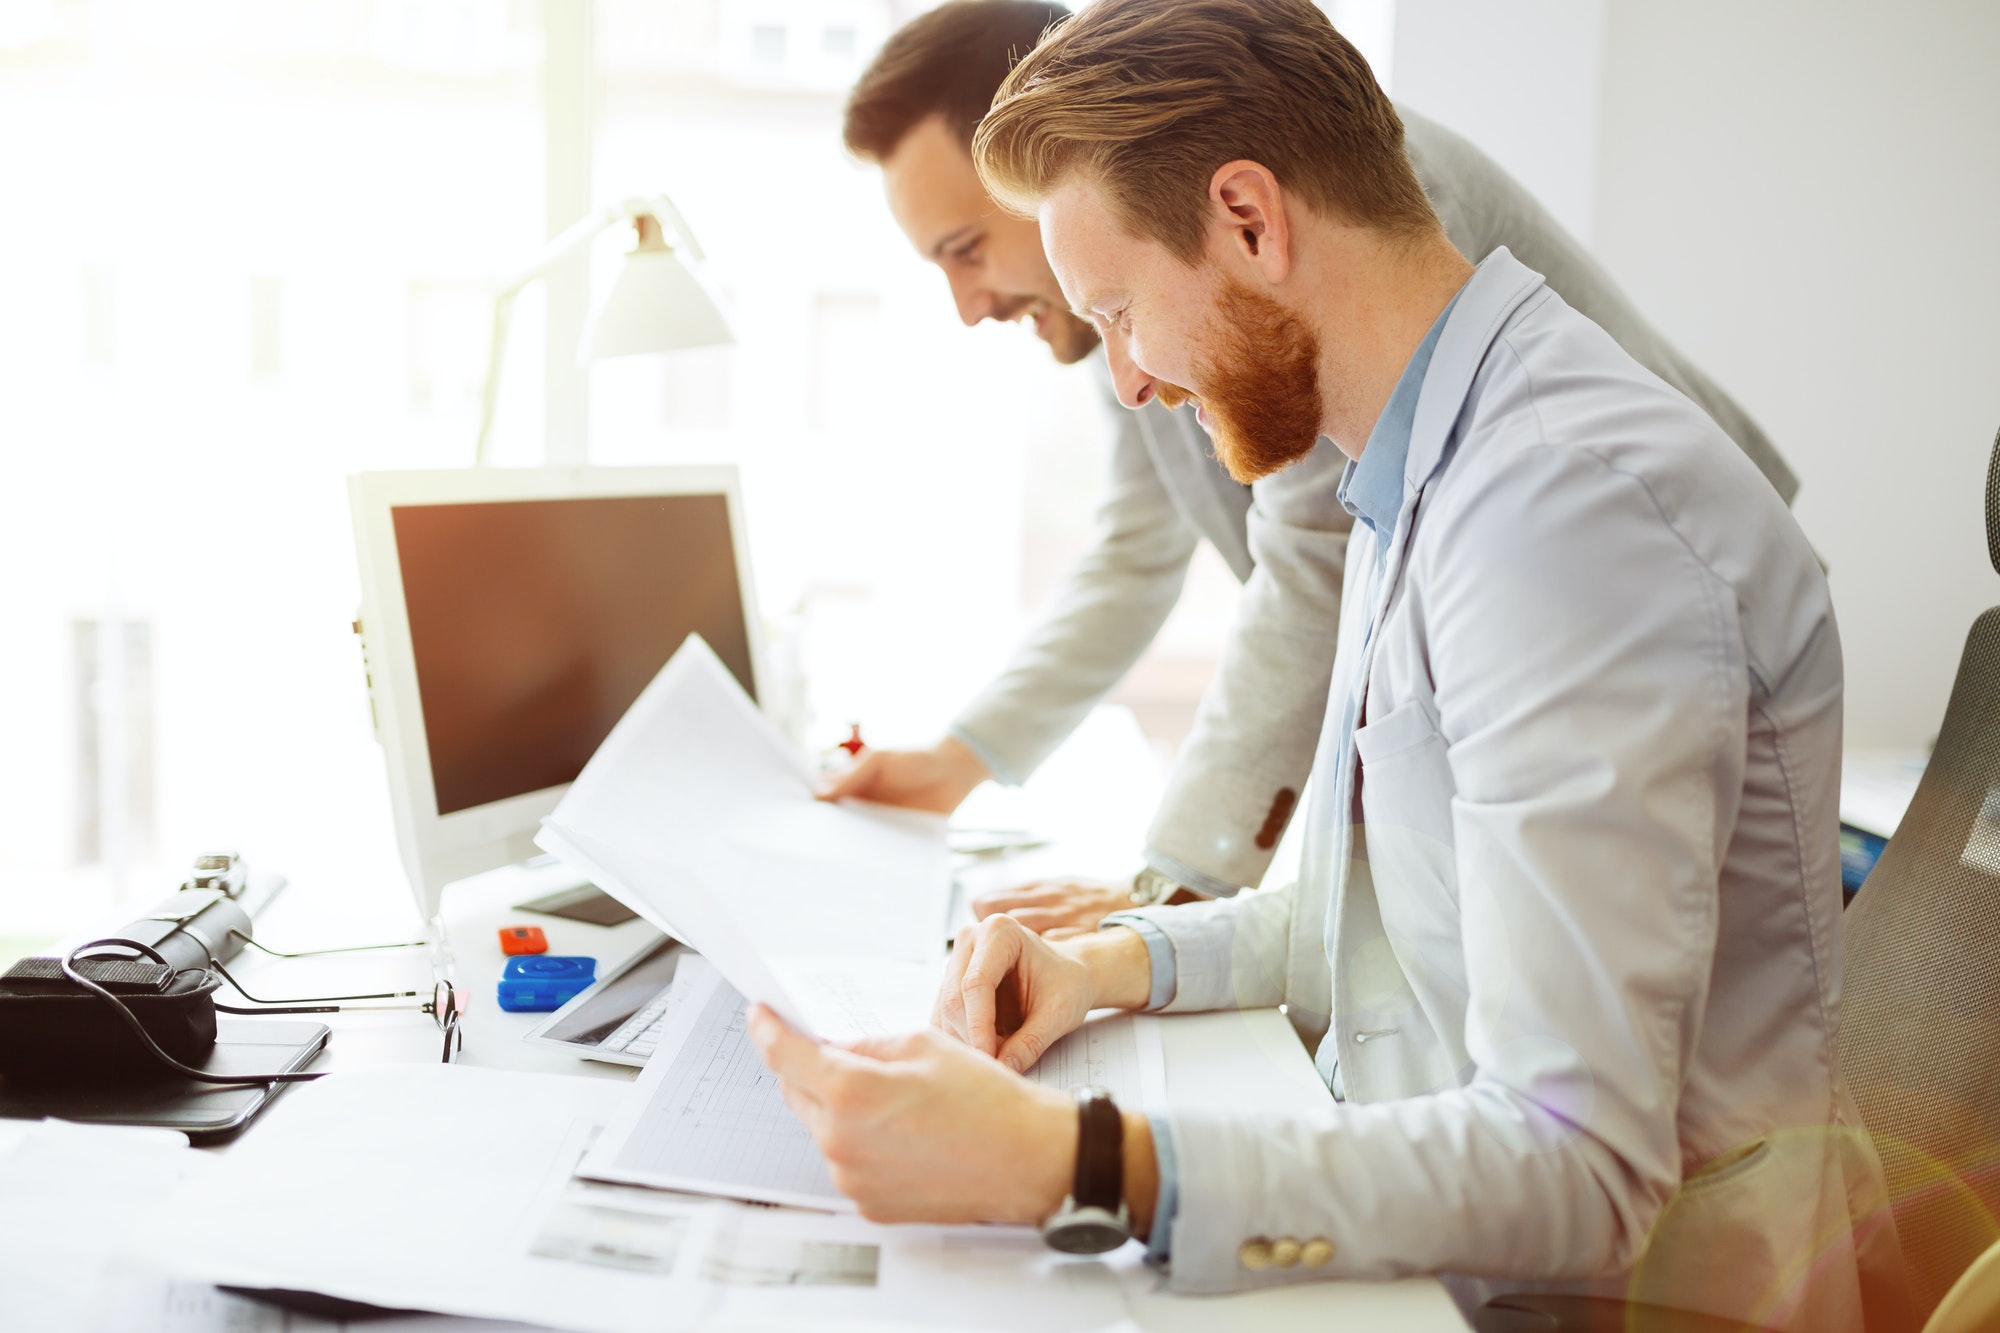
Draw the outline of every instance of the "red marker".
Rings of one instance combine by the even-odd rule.
[[[865,747],[858,722],[850,726],[850,738],[839,743],[837,747],[846,751],[852,759]]]

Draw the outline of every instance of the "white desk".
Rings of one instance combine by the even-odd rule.
[[[496,932],[506,924],[537,924],[547,933],[552,952],[596,957],[601,972],[651,941],[657,933],[640,921],[609,929],[511,911],[511,905],[564,885],[567,871],[551,867],[507,869],[454,885],[445,897],[443,913],[458,981],[471,995],[461,1062],[506,1069],[619,1079],[635,1078],[636,1070],[579,1060],[520,1040],[543,1016],[500,1011],[494,989],[504,963]],[[1305,1051],[1280,1013],[1269,1010],[1170,1017],[1161,1024],[1170,1102],[1177,1106],[1316,1105],[1327,1096]],[[1289,1329],[1374,1328],[1461,1333],[1465,1325],[1439,1283],[1424,1279],[1382,1284],[1319,1283],[1237,1296],[1193,1298],[1153,1295],[1134,1304],[1133,1319],[1148,1330]],[[324,1060],[334,1070],[437,1058],[436,1028],[427,1017],[406,1012],[328,1017],[336,1035]],[[241,974],[254,989],[261,983],[273,993],[304,995],[337,976],[399,978],[405,984],[425,984],[429,966],[421,950],[374,960],[247,960]],[[279,901],[259,932],[293,941],[311,927],[312,903]],[[375,936],[358,935],[355,902],[343,907],[343,939],[390,938],[411,926],[391,905]]]
[[[961,814],[971,825],[1034,826],[1060,846],[1018,865],[1021,875],[1056,870],[1111,875],[1130,870],[1157,797],[1158,777],[1142,738],[1123,710],[1101,708],[1022,790],[982,789]],[[551,865],[505,869],[454,885],[444,897],[443,914],[456,981],[470,997],[460,1063],[521,1071],[629,1081],[636,1070],[585,1061],[519,1039],[544,1016],[500,1011],[494,993],[504,963],[496,932],[507,924],[541,925],[555,953],[594,956],[601,973],[651,941],[657,933],[640,921],[609,929],[513,911],[511,906],[573,883],[568,870]],[[1161,1331],[1385,1329],[1463,1333],[1465,1326],[1439,1283],[1426,1279],[1382,1284],[1321,1282],[1239,1296],[1186,1298],[1151,1295],[1132,1302],[1132,1317],[1144,1329]],[[1170,1102],[1178,1106],[1319,1105],[1327,1097],[1307,1054],[1276,1011],[1175,1016],[1161,1024]],[[257,922],[258,938],[276,949],[297,950],[418,938],[423,932],[401,882],[295,883]],[[430,989],[430,961],[425,949],[281,961],[246,950],[231,968],[258,995],[273,998],[398,989]],[[440,1042],[433,1020],[406,1009],[326,1015],[335,1036],[315,1068],[339,1072],[438,1059]],[[450,1333],[468,1324],[423,1320],[424,1333]],[[188,1328],[235,1328],[226,1315]],[[0,1286],[6,1285],[6,1255],[0,1254]],[[8,1143],[7,1127],[0,1123],[0,1150]]]

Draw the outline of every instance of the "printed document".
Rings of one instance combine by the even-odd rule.
[[[899,1004],[890,998],[926,992],[940,973],[950,876],[942,817],[863,803],[816,801],[812,775],[699,636],[692,635],[624,715],[544,824],[538,844],[710,960],[737,989],[812,1035],[837,1040],[922,1025],[930,1006]]]
[[[702,957],[683,958],[657,1051],[633,1091],[585,1157],[578,1173],[592,1179],[837,1211],[853,1211],[852,1202],[839,1194],[809,1133],[791,1112],[745,1029],[745,999]],[[1058,1042],[1029,1073],[1030,1079],[1061,1089],[1095,1085],[1109,1088],[1123,1107],[1164,1109],[1165,1079],[1157,1017],[1123,1014],[1092,1022]]]

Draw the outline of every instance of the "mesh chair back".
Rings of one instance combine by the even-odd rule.
[[[1969,635],[1937,745],[1907,814],[1845,917],[1846,963],[1838,1053],[1843,1073],[1884,1163],[1917,1318],[1926,1319],[1953,1283],[2000,1234],[2000,607],[1979,616]],[[1988,536],[1996,569],[2000,569],[2000,436],[1996,438],[1987,491]]]
[[[1996,432],[1994,452],[1989,468],[1986,491],[1986,518],[1989,558],[1996,571],[2000,573],[2000,432]]]

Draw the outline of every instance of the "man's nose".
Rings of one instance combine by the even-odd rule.
[[[1123,338],[1110,333],[1104,339],[1107,359],[1119,401],[1127,408],[1136,410],[1154,399],[1157,391],[1157,381],[1137,365],[1131,356]]]
[[[951,290],[961,320],[968,327],[975,326],[993,313],[997,303],[995,295],[989,290],[970,282],[955,278],[951,282]]]

